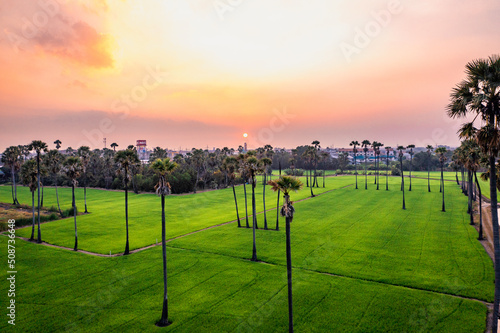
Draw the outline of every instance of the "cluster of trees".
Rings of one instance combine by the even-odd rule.
[[[493,55],[486,59],[473,60],[466,65],[466,77],[452,90],[450,103],[447,107],[447,114],[453,118],[464,118],[471,116],[472,121],[465,123],[459,131],[459,137],[465,141],[461,146],[465,154],[470,154],[474,152],[481,152],[484,157],[484,162],[488,166],[489,172],[491,211],[491,216],[493,232],[495,279],[495,294],[493,308],[492,333],[498,333],[498,323],[496,319],[499,315],[500,295],[500,242],[497,205],[498,173],[500,169],[498,158],[500,147],[500,55]],[[468,174],[469,192],[471,189],[471,174],[479,164],[473,161],[482,160],[477,156],[462,157],[454,160],[469,170]],[[469,194],[469,199],[473,196]],[[474,149],[472,144],[476,145]]]

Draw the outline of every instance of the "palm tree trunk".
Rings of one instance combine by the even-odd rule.
[[[480,185],[478,181],[477,175],[475,171],[474,174],[476,185],[478,191],[479,203],[479,233],[478,240],[483,240],[483,235],[482,216],[482,195]]]
[[[378,184],[377,183],[377,156],[375,156],[375,170],[374,185]]]
[[[404,182],[404,177],[403,168],[402,157],[401,160],[401,178],[402,176],[401,183],[401,187],[403,194],[403,200],[402,209],[406,210],[405,203],[405,199]]]
[[[443,171],[444,163],[441,163],[441,178],[442,196],[442,211],[445,212],[445,205],[444,188],[444,180]]]
[[[86,189],[87,177],[85,172],[84,183],[84,201],[85,209],[85,213],[88,213],[87,206],[86,193]]]
[[[44,205],[43,203],[44,199],[44,186],[42,181],[41,183],[41,207],[45,206]]]
[[[33,218],[32,229],[30,240],[31,241],[35,240],[34,239],[35,225],[35,206],[34,195],[34,191],[32,191],[32,214]]]
[[[428,174],[428,192],[431,192],[430,183],[430,157],[429,160],[427,164]],[[458,177],[457,179],[457,184],[458,182]]]
[[[310,181],[311,184],[310,189],[311,193],[311,197],[314,197],[313,189],[312,174],[312,167],[310,170],[311,183]]]
[[[390,153],[387,153],[386,164],[386,170],[387,168],[386,173],[386,191],[389,190],[388,187],[388,177],[389,167],[388,154]]]
[[[73,182],[72,187],[72,202],[74,218],[75,234],[75,240],[74,251],[77,251],[78,249],[78,244],[77,227],[77,217],[76,219],[77,213],[76,209],[75,194],[75,187]]]
[[[365,152],[365,189],[367,189],[367,157]]]
[[[234,199],[235,200],[236,212],[238,224],[238,227],[241,227],[239,215],[237,200],[234,184],[234,182],[232,186]]]
[[[245,203],[245,207],[246,223],[246,227],[249,228],[248,212],[247,199],[246,182],[244,182],[244,189]]]
[[[457,185],[460,185],[458,177],[458,173],[456,169],[456,179]]]
[[[13,187],[12,185],[13,193],[13,204],[16,205],[16,204],[19,205],[19,202],[17,198],[17,188],[15,176],[14,167],[12,167],[11,170],[12,175],[12,179]]]
[[[61,210],[60,205],[58,194],[57,181],[57,175],[54,175],[54,182],[56,195],[58,210],[61,217],[62,219],[63,215],[63,214]]]
[[[129,253],[129,237],[128,218],[128,195],[127,176],[127,171],[125,168],[125,181],[124,179],[125,185],[125,208],[126,228],[126,243],[124,255],[128,255]]]
[[[279,206],[280,194],[280,190],[278,190],[277,205],[277,212],[276,227],[277,232],[279,229]]]
[[[288,294],[288,300],[289,322],[289,332],[292,333],[293,331],[293,312],[292,289],[292,267],[291,256],[290,233],[290,226],[291,218],[286,216],[286,248],[287,270]]]
[[[253,231],[253,240],[252,261],[257,261],[256,239],[256,235],[257,221],[256,216],[255,195],[255,180],[252,176],[252,205],[253,223],[252,227]]]
[[[37,243],[41,243],[42,241],[41,237],[40,220],[40,207],[41,203],[40,202],[41,198],[40,193],[40,160],[39,153],[37,153],[37,175],[38,195],[38,208],[37,206],[38,214],[38,228]]]
[[[265,200],[265,193],[266,177],[267,179],[265,172],[263,178],[264,176],[263,193],[263,200],[264,218],[264,229],[267,230],[268,230],[267,221],[266,209]]]
[[[165,219],[165,197],[162,193],[161,197],[162,215],[162,248],[163,270],[163,275],[164,289],[163,302],[162,313],[161,318],[157,326],[163,327],[168,325],[168,304],[167,281],[167,265],[166,246],[166,242]]]
[[[357,177],[358,175],[357,170],[356,155],[357,154],[354,154],[354,158],[355,170],[356,188],[357,190],[358,188],[358,182]]]
[[[499,232],[497,204],[496,170],[495,165],[495,156],[491,154],[490,159],[490,198],[492,221],[493,231],[494,253],[495,285],[495,293],[493,309],[493,318],[492,331],[493,333],[497,332],[498,328],[498,316],[500,300],[500,245]]]
[[[413,190],[412,189],[412,181],[411,177],[412,167],[412,156],[414,155],[411,155],[410,163],[409,178],[409,191]]]
[[[473,214],[473,208],[472,206],[473,202],[472,197],[473,199],[472,177],[472,174],[470,170],[468,170],[468,212],[470,216],[470,225],[474,225]]]

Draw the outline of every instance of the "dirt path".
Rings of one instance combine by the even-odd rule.
[[[177,236],[173,238],[166,240],[166,243],[194,234],[207,230],[219,227],[233,223],[237,222],[237,220],[230,221],[211,226],[185,234]],[[78,250],[77,252],[95,256],[104,257],[116,257],[123,256],[123,253],[108,254],[104,254],[82,250]],[[327,193],[338,190],[353,186],[352,184],[336,189],[329,190],[318,194],[313,197],[309,197],[299,200],[294,202],[300,202],[304,201],[309,200]],[[135,249],[130,251],[130,254],[136,253],[144,250],[158,246],[161,246],[161,242],[159,243],[153,244],[143,247]],[[72,251],[74,251],[74,249],[44,242],[41,243],[41,245]],[[29,239],[21,236],[17,236],[15,237],[26,241],[30,241]],[[276,207],[265,210],[268,212],[276,210]],[[256,214],[261,215],[265,211],[262,211]],[[269,229],[270,231],[274,231],[274,229]],[[250,218],[253,215],[249,215]]]

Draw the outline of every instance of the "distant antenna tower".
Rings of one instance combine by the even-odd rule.
[[[103,138],[104,148],[106,148],[106,138]]]

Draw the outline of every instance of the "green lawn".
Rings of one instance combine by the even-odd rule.
[[[287,330],[287,302],[285,269],[281,266],[250,262],[236,258],[187,250],[168,248],[170,320],[174,323],[167,328],[159,329],[153,324],[160,318],[162,293],[161,252],[158,247],[125,257],[101,258],[40,246],[22,241],[17,241],[17,263],[16,332],[234,332],[283,332]],[[435,293],[342,277],[337,277],[296,269],[293,274],[295,328],[297,332],[327,332],[331,331],[354,332],[484,332],[486,306],[479,302]],[[4,318],[0,323],[0,331],[5,332],[14,331]],[[6,249],[6,237],[0,235],[0,248]],[[7,294],[7,283],[2,283],[0,289],[2,295]],[[3,262],[0,277],[5,282],[6,276]],[[2,296],[0,306],[6,306],[6,297]]]
[[[79,249],[106,254],[123,252],[125,247],[125,225],[124,192],[89,189],[87,193],[87,201],[90,214],[78,217]],[[167,237],[171,238],[218,224],[236,220],[236,214],[232,189],[228,189],[192,194],[167,196],[166,203]],[[160,198],[153,194],[129,194],[129,214],[130,246],[131,250],[156,243],[156,239],[161,239],[161,211]],[[74,244],[74,226],[73,217],[42,225],[42,238],[46,242],[72,248]],[[313,188],[315,194],[351,185],[354,179],[341,177],[327,178],[325,187]],[[236,186],[241,223],[245,225],[244,191],[243,186]],[[71,207],[71,188],[58,188],[63,209]],[[44,188],[44,206],[49,207],[56,204],[55,190],[51,188]],[[18,200],[24,204],[31,204],[31,194],[27,187],[18,187]],[[275,208],[277,195],[266,185],[266,209]],[[11,202],[11,186],[0,186],[0,202]],[[262,184],[260,181],[256,189],[257,212],[263,211]],[[84,211],[83,189],[78,188],[76,192],[77,206],[80,212]],[[270,227],[274,228],[276,224],[276,210],[269,213],[268,222]],[[31,237],[31,226],[18,231],[18,236]],[[251,216],[251,186],[247,186],[248,211]],[[297,195],[297,200],[311,196],[308,188]],[[264,227],[263,216],[258,215],[258,227]]]
[[[468,223],[466,201],[455,182],[446,182],[446,212],[441,212],[441,195],[438,181],[431,182],[432,192],[427,193],[427,180],[413,178],[413,191],[405,191],[407,210],[401,210],[400,178],[390,177],[390,191],[385,191],[385,178],[381,178],[381,189],[377,191],[372,177],[368,177],[369,190],[364,190],[364,177],[358,177],[359,189],[354,190],[354,176],[329,177],[326,189],[338,189],[312,199],[295,203],[296,213],[292,226],[292,242],[295,328],[297,332],[484,332],[487,307],[476,299],[493,302],[494,275],[492,262],[476,239],[478,234]],[[184,236],[168,243],[169,295],[172,325],[161,330],[153,325],[161,315],[162,277],[161,247],[156,247],[127,256],[103,258],[52,248],[17,240],[17,331],[126,332],[149,331],[182,332],[282,332],[287,330],[287,312],[284,228],[279,231],[257,230],[257,253],[261,262],[251,262],[252,229],[240,228],[233,223]],[[89,216],[79,216],[79,242],[88,249],[109,253],[106,247],[122,251],[124,244],[123,193],[91,190],[89,194]],[[230,189],[183,196],[172,196],[167,199],[168,214],[167,221],[168,238],[234,219],[232,193]],[[154,194],[131,195],[131,211],[141,211],[144,216],[134,212],[135,228],[131,229],[131,243],[152,244],[148,240],[160,232],[159,200]],[[73,246],[72,219],[43,224],[42,234],[50,243]],[[309,196],[308,188],[291,195],[294,201]],[[1,254],[6,257],[6,237],[0,236]],[[10,187],[0,187],[1,198],[8,198]],[[1,265],[0,279],[6,280],[6,260]],[[29,199],[29,194],[21,189],[20,202]],[[6,295],[8,284],[0,284],[0,294]],[[4,319],[0,324],[0,331],[6,331],[7,323]],[[17,230],[19,235],[29,233],[29,228]],[[5,306],[6,297],[1,296],[0,306]],[[179,205],[190,211],[184,215]],[[63,193],[67,205],[68,193]]]

